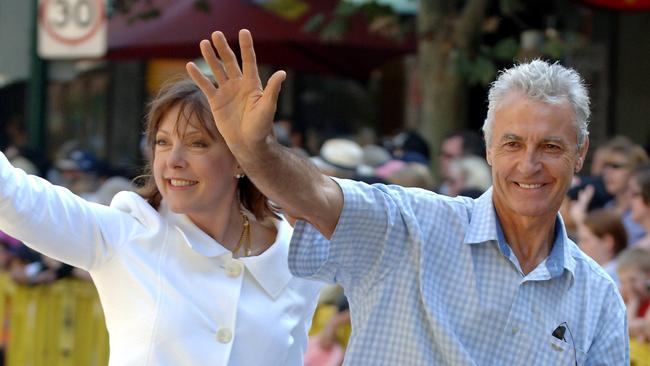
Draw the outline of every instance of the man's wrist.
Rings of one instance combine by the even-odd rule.
[[[261,161],[268,161],[277,155],[277,148],[280,146],[276,139],[273,135],[269,135],[265,138],[251,142],[244,142],[230,146],[231,151],[235,157],[245,170],[252,167]]]

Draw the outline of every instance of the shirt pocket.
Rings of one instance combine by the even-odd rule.
[[[586,360],[586,354],[576,347],[568,332],[565,337],[566,341],[559,339],[552,335],[547,335],[543,337],[537,343],[539,348],[534,352],[535,356],[534,362],[531,364],[540,365],[557,365],[559,366],[568,365],[566,366],[575,365],[583,366]]]

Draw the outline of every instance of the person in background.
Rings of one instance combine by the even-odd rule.
[[[305,149],[304,136],[304,128],[289,118],[282,118],[274,122],[274,129],[279,142],[285,146],[291,148],[294,152],[308,158],[309,154]]]
[[[352,178],[357,176],[357,169],[363,162],[364,153],[362,147],[354,141],[344,138],[333,138],[325,141],[321,147],[319,155],[311,158],[311,160],[320,171],[327,175],[342,178]]]
[[[93,193],[98,189],[100,182],[98,173],[99,169],[99,161],[94,154],[87,150],[77,148],[69,151],[65,156],[55,161],[55,166],[60,173],[61,181],[60,183],[74,193],[86,199],[91,199]]]
[[[119,192],[109,207],[87,201],[70,191],[16,169],[0,153],[0,229],[46,255],[89,272],[97,289],[104,312],[111,350],[109,365],[302,365],[309,327],[321,284],[292,276],[288,268],[289,241],[293,230],[244,173],[217,130],[206,98],[191,80],[185,79],[167,84],[151,103],[146,123],[146,146],[151,152],[141,192]]]
[[[41,152],[36,150],[29,146],[28,141],[28,136],[22,116],[16,115],[8,119],[5,129],[7,135],[9,139],[9,143],[4,152],[8,159],[17,167],[21,168],[29,174],[43,176],[47,171],[49,164],[47,160]]]
[[[311,335],[308,342],[308,347],[305,356],[305,366],[340,366],[344,359],[345,348],[349,334],[350,321],[349,304],[341,288],[336,285],[331,285],[323,288],[319,302],[319,309],[323,312],[325,307],[330,309],[335,308],[335,312],[328,317],[315,334]],[[323,319],[314,318],[315,322]],[[317,309],[317,316],[320,310]],[[326,315],[331,312],[325,312]]]
[[[607,144],[603,144],[605,145],[596,146],[593,152],[592,160],[590,166],[589,175],[593,177],[601,177],[606,163],[607,162],[608,148]]]
[[[631,218],[645,230],[645,235],[633,243],[650,251],[650,165],[647,164],[637,168],[629,183],[630,204]]]
[[[385,176],[385,179],[388,184],[395,184],[404,187],[409,187],[420,188],[428,190],[434,190],[434,180],[428,166],[422,163],[412,162],[409,163],[405,162],[404,164],[398,167]]]
[[[568,193],[568,199],[571,201],[576,201],[581,191],[585,190],[587,186],[592,186],[594,190],[592,197],[588,204],[587,211],[603,208],[607,202],[613,199],[612,195],[607,192],[602,178],[602,174],[608,153],[608,148],[607,144],[605,144],[597,147],[594,151],[590,168],[590,175],[586,176],[575,175],[574,179],[574,183]],[[571,209],[568,207],[567,211]]]
[[[503,71],[490,88],[488,113],[484,126],[488,163],[492,166],[493,188],[476,200],[463,197],[453,198],[422,190],[328,178],[310,163],[277,143],[272,134],[273,120],[284,72],[276,71],[262,89],[250,31],[240,30],[239,39],[243,70],[222,32],[213,32],[211,41],[200,42],[201,53],[218,81],[216,87],[194,63],[187,63],[187,71],[208,98],[216,125],[244,171],[271,199],[298,220],[291,243],[290,268],[298,276],[342,284],[350,304],[352,335],[344,361],[350,365],[570,365],[629,365],[629,342],[624,304],[612,279],[567,237],[558,211],[575,172],[581,170],[588,147],[589,96],[582,80],[574,70],[537,60]]]
[[[428,144],[424,138],[415,130],[409,130],[400,133],[388,141],[386,141],[386,145],[394,158],[401,160],[405,160],[405,156],[410,155],[421,162],[428,162],[430,158],[430,149]]]
[[[606,209],[599,209],[587,213],[586,217],[578,222],[577,226],[578,240],[578,244],[582,250],[604,268],[605,270],[617,284],[619,283],[617,273],[616,256],[626,248],[628,243],[627,234],[619,216],[613,211]]]
[[[477,198],[485,192],[492,184],[490,168],[483,157],[472,155],[461,157],[452,161],[449,166],[447,183],[449,196],[454,197],[459,195],[473,198]]]
[[[638,247],[632,247],[623,251],[619,256],[617,262],[617,271],[620,282],[620,288],[621,294],[626,304],[630,337],[635,338],[641,341],[650,341],[650,296],[650,252],[644,248]]]
[[[485,157],[485,145],[482,138],[477,132],[470,130],[453,131],[442,140],[438,163],[440,184],[437,190],[438,193],[450,195],[448,186],[450,177],[450,166],[453,161],[462,157],[470,156]]]
[[[376,170],[383,165],[389,162],[392,158],[388,150],[381,146],[372,144],[368,144],[362,147],[363,155],[362,163],[357,168],[357,175],[353,179],[366,182],[371,184],[374,183],[385,183],[385,180],[379,177]]]
[[[608,153],[604,163],[603,172],[603,179],[607,192],[613,196],[613,199],[606,203],[604,207],[612,209],[619,214],[628,234],[629,243],[633,245],[642,237],[645,235],[645,230],[638,224],[632,220],[630,208],[629,182],[636,168],[641,165],[648,162],[648,157],[644,149],[627,138],[622,136],[618,136],[609,141],[606,148]]]

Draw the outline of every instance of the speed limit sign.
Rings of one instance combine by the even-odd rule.
[[[43,58],[50,59],[83,58],[100,57],[105,54],[107,45],[106,36],[106,29],[107,25],[105,0],[39,0],[38,23],[38,54]]]

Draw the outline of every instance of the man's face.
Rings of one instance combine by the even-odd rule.
[[[491,139],[488,143],[487,159],[492,168],[493,186],[493,200],[498,213],[502,220],[517,217],[555,217],[571,182],[574,172],[580,169],[588,146],[587,140],[580,151],[577,150],[577,132],[573,122],[574,113],[569,103],[549,104],[533,100],[514,92],[505,96],[499,108],[495,111]]]
[[[441,145],[440,162],[440,174],[443,179],[447,179],[449,176],[449,168],[450,164],[453,160],[458,158],[463,155],[463,141],[462,137],[458,136],[454,136],[448,138],[443,141]]]

